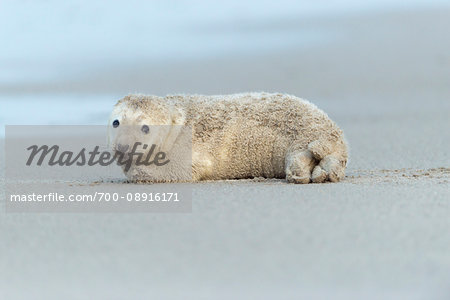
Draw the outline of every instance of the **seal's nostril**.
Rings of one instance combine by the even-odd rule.
[[[124,153],[128,150],[129,146],[127,145],[118,144],[116,145],[116,149],[118,152],[122,152]]]

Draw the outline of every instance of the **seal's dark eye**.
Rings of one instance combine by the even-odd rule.
[[[112,124],[114,128],[117,128],[120,124],[120,123],[117,119],[115,120],[114,120]]]
[[[146,134],[148,134],[149,131],[149,127],[147,125],[143,125],[141,128],[142,132]]]

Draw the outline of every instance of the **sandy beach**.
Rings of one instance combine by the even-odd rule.
[[[298,20],[290,19],[274,24],[253,24],[238,29],[243,32],[265,31],[267,27],[297,32],[316,31],[327,38],[313,45],[257,53],[211,57],[206,61],[143,62],[138,65],[111,64],[85,74],[43,83],[0,84],[0,98],[7,99],[27,95],[46,95],[85,94],[89,100],[111,94],[112,102],[131,91],[161,95],[177,93],[221,94],[248,91],[284,92],[308,99],[329,114],[344,130],[351,149],[347,175],[344,181],[334,184],[291,185],[281,180],[249,180],[193,183],[192,214],[3,214],[0,219],[1,299],[249,299],[447,299],[450,295],[450,157],[450,38],[450,9],[418,9],[365,13],[352,16]],[[92,117],[101,124],[107,119],[110,107]],[[0,166],[4,168],[3,154]]]

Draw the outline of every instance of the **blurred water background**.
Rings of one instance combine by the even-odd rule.
[[[289,49],[312,48],[343,37],[340,27],[320,26],[329,19],[358,15],[366,12],[412,10],[420,10],[426,8],[448,6],[448,0],[418,1],[367,0],[277,1],[259,0],[243,1],[239,0],[223,1],[133,1],[19,1],[5,0],[0,3],[0,38],[2,42],[0,49],[0,124],[104,124],[113,104],[126,93],[133,92],[163,93],[192,92],[200,93],[241,91],[246,88],[245,84],[233,89],[209,88],[206,81],[202,88],[190,88],[189,81],[171,83],[172,73],[165,74],[163,79],[139,81],[142,74],[159,72],[167,66],[177,66],[183,73],[183,63],[190,61],[201,65],[209,61],[235,56],[250,57]],[[125,69],[123,80],[116,84],[113,80],[103,80],[105,74],[120,72]],[[138,70],[137,76],[128,76],[134,69]],[[213,69],[206,77],[215,76]],[[312,25],[303,26],[312,20]]]

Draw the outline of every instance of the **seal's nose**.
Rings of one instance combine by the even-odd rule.
[[[120,144],[116,144],[115,149],[116,151],[124,153],[128,150],[129,146],[127,145],[123,145],[119,143]]]

